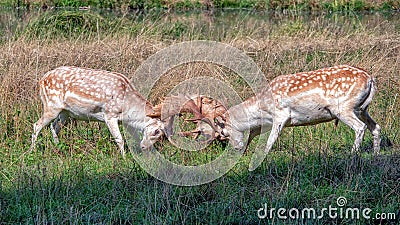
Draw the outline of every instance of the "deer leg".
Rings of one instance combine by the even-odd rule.
[[[380,146],[380,136],[379,138],[381,128],[380,127],[370,116],[367,111],[363,111],[360,115],[359,118],[366,124],[368,129],[369,129],[373,136],[374,142],[374,146],[373,144],[375,154],[379,154]]]
[[[66,112],[61,112],[58,116],[53,122],[50,126],[53,137],[55,144],[58,144],[59,142],[58,134],[59,134],[61,127],[66,125],[68,122],[69,117]]]
[[[285,119],[274,119],[274,120],[270,134],[268,138],[267,144],[265,149],[264,152],[256,150],[253,155],[249,165],[249,170],[252,171],[258,167],[262,162],[266,155],[271,149],[273,145],[276,141],[284,127],[286,123],[289,119],[289,117]],[[255,132],[255,134],[260,133],[257,131],[262,131],[260,130],[256,129],[251,131],[251,132]]]
[[[125,160],[124,142],[124,141],[120,132],[117,118],[113,118],[109,119],[105,119],[105,122],[110,132],[114,138],[120,150],[122,156]]]
[[[266,144],[265,152],[268,153],[271,149],[273,145],[276,141],[284,127],[289,118],[287,118],[283,120],[279,119],[276,119],[273,123],[271,131],[267,141],[267,146]]]
[[[349,112],[351,113],[342,114],[339,116],[338,117],[340,120],[350,127],[355,131],[355,140],[352,148],[352,152],[358,151],[358,150],[360,146],[366,129],[367,129],[367,125],[361,120],[360,120],[354,112]]]
[[[249,133],[248,142],[247,140],[245,151],[248,148],[252,140],[257,136],[261,134],[261,127],[256,127],[258,128],[252,129],[250,131],[250,135]]]
[[[52,111],[47,111],[49,110],[44,111],[41,117],[33,126],[32,143],[30,148],[29,151],[31,151],[34,149],[35,145],[35,143],[40,132],[43,128],[44,127],[46,126],[53,120],[58,116],[61,111],[62,110],[58,110],[52,109]]]

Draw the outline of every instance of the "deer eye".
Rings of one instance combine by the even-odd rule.
[[[156,131],[155,129],[153,136],[155,136],[159,134],[160,132],[160,130],[158,128]]]

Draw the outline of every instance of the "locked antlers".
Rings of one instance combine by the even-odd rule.
[[[175,96],[165,97],[162,102],[154,107],[152,112],[147,115],[154,118],[160,118],[168,123],[168,128],[166,129],[171,131],[168,135],[172,135],[172,120],[175,115],[183,116],[183,113],[189,113],[193,115],[191,118],[185,118],[184,121],[196,123],[196,128],[190,131],[185,131],[178,133],[181,136],[189,137],[190,135],[194,140],[200,135],[204,135],[210,141],[220,137],[218,129],[213,122],[218,118],[224,118],[224,115],[227,110],[223,104],[217,100],[201,95],[183,96],[185,95],[179,95]]]

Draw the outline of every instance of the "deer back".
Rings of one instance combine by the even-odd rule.
[[[48,72],[44,76],[39,82],[41,98],[45,107],[56,107],[68,111],[71,116],[78,119],[89,120],[97,120],[104,121],[104,115],[116,117],[120,117],[125,107],[142,107],[141,111],[147,110],[151,110],[151,105],[134,89],[125,76],[119,73],[90,69],[67,66],[63,66]]]

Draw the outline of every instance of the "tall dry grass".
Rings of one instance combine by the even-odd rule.
[[[346,24],[346,20],[341,27],[323,27],[325,21],[321,21],[317,18],[313,21],[306,23],[300,19],[281,23],[276,25],[263,22],[260,28],[254,27],[252,18],[247,21],[231,36],[227,36],[221,41],[240,49],[253,58],[268,79],[284,74],[306,71],[339,64],[350,64],[364,68],[376,77],[380,91],[376,98],[389,100],[394,111],[397,106],[396,93],[399,93],[399,38],[395,26],[380,18],[365,24],[359,23],[360,27],[350,33],[345,30],[353,24]],[[24,112],[33,107],[38,112],[38,97],[37,82],[44,73],[59,66],[68,65],[101,69],[120,72],[131,77],[142,62],[159,50],[172,44],[193,39],[189,37],[182,37],[177,40],[172,39],[162,40],[163,36],[153,35],[149,36],[145,33],[138,36],[132,36],[124,34],[113,36],[97,37],[79,40],[70,40],[61,38],[38,40],[21,37],[15,40],[9,40],[0,46],[1,80],[0,105],[3,116],[9,119],[11,114],[16,112],[15,106],[22,107]],[[158,82],[153,92],[155,96],[153,99],[154,103],[179,82],[190,77],[209,74],[221,78],[221,69],[211,66],[187,65],[176,71],[171,71]],[[246,35],[249,26],[252,30],[250,35]],[[265,27],[270,28],[265,37]],[[170,21],[166,20],[164,26],[168,26]],[[163,25],[157,23],[156,30]],[[338,18],[338,26],[343,18]],[[197,30],[190,30],[182,32],[193,32]],[[189,24],[193,21],[189,20],[185,23]],[[244,97],[252,94],[247,92]],[[190,68],[191,73],[186,72]]]
[[[209,20],[209,16],[180,17],[169,19],[157,20],[156,24],[146,21],[146,26],[136,33],[127,32],[124,28],[118,33],[111,34],[106,32],[76,38],[54,37],[35,37],[20,35],[0,43],[0,182],[2,194],[0,198],[0,220],[12,223],[55,223],[79,221],[83,223],[134,223],[136,218],[147,224],[158,224],[187,221],[193,223],[227,222],[248,224],[260,222],[253,214],[263,202],[291,207],[324,206],[333,201],[338,195],[345,194],[352,203],[384,210],[386,205],[393,211],[398,205],[400,110],[399,86],[400,58],[400,37],[397,24],[380,15],[372,16],[367,21],[357,16],[312,17],[291,15],[273,15],[271,19],[259,20],[249,17],[231,17],[227,26],[217,19]],[[348,152],[355,136],[350,129],[341,125],[336,130],[331,123],[310,127],[286,129],[261,167],[256,172],[247,172],[249,157],[253,150],[251,145],[248,155],[227,175],[211,184],[192,188],[179,188],[153,180],[130,159],[123,161],[119,159],[117,148],[105,127],[87,123],[69,124],[61,133],[61,145],[53,145],[49,130],[43,129],[37,152],[23,155],[29,147],[32,125],[41,115],[41,106],[38,96],[37,82],[45,72],[62,65],[70,65],[115,71],[131,77],[135,71],[149,56],[172,44],[195,39],[206,39],[220,41],[242,50],[253,59],[268,79],[284,74],[310,70],[340,64],[347,64],[363,67],[376,77],[379,91],[370,107],[370,114],[381,125],[384,148],[382,156],[375,158],[369,155],[353,156]],[[244,98],[252,94],[237,76],[227,75],[220,67],[207,64],[188,64],[170,71],[156,83],[150,99],[155,103],[180,81],[193,77],[207,75],[228,80]],[[371,135],[367,133],[363,145],[364,150],[369,150],[371,143]],[[198,24],[208,20],[205,30]],[[221,212],[226,213],[230,218],[221,218]],[[165,214],[170,217],[162,219],[158,216]],[[388,147],[388,138],[394,146]],[[181,27],[170,32],[173,26]],[[319,223],[333,222],[328,219]]]

